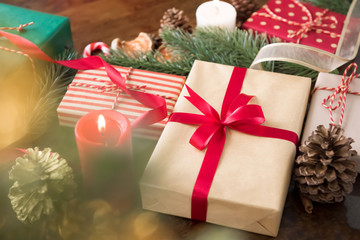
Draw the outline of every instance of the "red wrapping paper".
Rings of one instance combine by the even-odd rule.
[[[305,3],[300,3],[305,7],[302,7],[293,0],[271,0],[259,10],[253,14],[243,25],[243,29],[251,29],[260,33],[265,33],[270,37],[276,37],[285,42],[289,42],[298,43],[314,47],[333,53],[337,52],[336,51],[346,16],[334,12],[328,11],[323,15],[320,23],[312,26],[310,30],[306,31],[302,37],[301,34],[301,29],[306,27],[306,23],[310,22],[306,9],[308,10],[311,15],[313,21],[325,10]],[[267,8],[276,15],[271,16]],[[291,36],[292,32],[296,36]]]

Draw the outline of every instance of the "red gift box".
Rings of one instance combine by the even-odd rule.
[[[76,75],[73,81],[69,86],[65,95],[57,110],[60,125],[74,127],[80,117],[94,110],[113,109],[122,113],[132,122],[143,113],[151,110],[122,91],[116,91],[117,87],[110,80],[104,68],[99,69],[79,71]],[[148,93],[160,96],[164,98],[166,102],[168,114],[172,112],[173,108],[185,82],[186,78],[182,76],[173,75],[123,67],[113,66],[126,79],[127,87]],[[140,137],[157,140],[159,137],[168,119],[166,118],[161,121],[144,128],[138,128],[134,129],[133,134]]]
[[[252,14],[250,18],[243,24],[243,29],[251,29],[258,32],[267,34],[268,36],[277,37],[283,41],[297,43],[314,47],[333,53],[336,51],[346,16],[310,5],[311,4],[301,3],[295,0],[271,0],[259,10]]]

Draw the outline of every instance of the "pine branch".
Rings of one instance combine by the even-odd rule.
[[[346,15],[350,6],[352,1],[350,0],[302,0],[302,2],[306,2],[311,4],[312,5],[325,9],[329,9],[331,11]]]
[[[31,110],[30,118],[28,124],[28,130],[26,138],[35,139],[45,132],[46,128],[49,123],[56,115],[56,109],[67,89],[68,84],[70,84],[76,72],[77,71],[55,63],[41,62],[38,67],[44,71],[39,71],[40,75],[37,76],[36,84],[37,84],[38,91],[34,92],[29,100],[28,105]],[[66,51],[57,58],[59,60],[68,60],[77,58],[77,53],[72,50]]]
[[[228,65],[248,68],[255,58],[259,50],[264,46],[272,42],[276,42],[275,38],[268,40],[267,36],[262,34],[258,34],[238,29],[232,31],[226,30],[214,27],[198,29],[192,34],[180,29],[163,29],[161,36],[165,45],[172,50],[173,54],[177,60],[173,62],[168,61],[160,57],[160,53],[156,51],[145,55],[140,53],[136,59],[133,54],[131,56],[121,52],[113,52],[110,57],[104,57],[110,64],[149,70],[159,72],[182,75],[187,76],[195,59]],[[263,64],[264,70],[280,72],[293,75],[306,76],[314,79],[317,75],[317,72],[302,66],[294,64],[282,62],[268,62]]]
[[[116,65],[126,67],[132,67],[138,69],[142,69],[157,72],[179,75],[186,75],[190,72],[193,61],[191,58],[178,59],[180,60],[173,62],[169,61],[163,58],[160,53],[156,51],[147,54],[137,53],[138,57],[134,58],[134,54],[130,55],[120,51],[112,51],[112,55],[108,57],[102,56],[109,64]]]
[[[238,29],[234,31],[230,31],[217,28],[204,28],[196,30],[193,36],[190,34],[180,30],[165,29],[162,35],[163,41],[167,44],[179,54],[181,59],[190,56],[195,59],[235,66],[247,68],[251,65],[257,54],[262,47],[277,40],[273,38],[269,41],[267,36],[263,34],[258,34]],[[263,64],[264,70],[273,71],[294,75],[310,77],[310,78],[315,79],[318,73],[317,71],[295,64],[283,62],[268,62]]]
[[[163,40],[170,48],[175,50],[177,54],[179,54],[181,58],[188,56],[190,56],[195,59],[212,62],[236,66],[243,67],[249,67],[257,54],[260,48],[268,44],[267,38],[260,35],[255,35],[249,32],[237,29],[235,31],[231,31],[212,27],[214,28],[205,28],[197,29],[193,35],[190,34],[179,29],[174,30],[168,29],[164,30],[161,36]]]

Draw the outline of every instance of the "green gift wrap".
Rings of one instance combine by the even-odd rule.
[[[11,33],[19,35],[29,40],[38,46],[47,54],[52,57],[54,57],[62,52],[64,49],[73,47],[72,38],[69,19],[66,17],[58,16],[26,9],[0,3],[0,27],[16,27],[30,22],[34,22],[34,24],[26,27],[21,31],[13,30],[3,30]],[[4,77],[16,67],[16,65],[27,59],[17,54],[2,51],[0,54],[0,63],[2,67],[0,73],[0,79]],[[17,48],[5,38],[0,38],[0,46],[15,49]]]
[[[38,92],[36,81],[30,60],[26,56],[13,52],[0,49],[0,145],[0,149],[20,139],[26,134],[28,130],[27,126],[31,108],[29,105],[29,99],[33,99],[33,94]],[[66,49],[73,47],[69,18],[43,13],[0,3],[0,27],[18,27],[33,21],[33,25],[25,26],[22,31],[12,30],[2,30],[19,35],[29,40],[35,44],[51,57],[55,57]],[[3,36],[0,40],[0,46],[15,50],[19,50]],[[38,74],[43,70],[35,69]]]

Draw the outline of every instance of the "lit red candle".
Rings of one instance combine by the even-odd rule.
[[[129,120],[121,113],[111,110],[100,110],[91,112],[80,118],[75,127],[75,135],[78,148],[81,167],[85,186],[89,193],[106,197],[111,196],[116,199],[122,190],[121,188],[122,184],[127,189],[133,184],[132,167],[132,152],[131,129]]]

